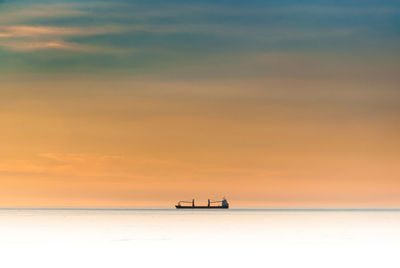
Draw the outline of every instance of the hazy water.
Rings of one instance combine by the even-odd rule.
[[[1,209],[0,214],[0,267],[396,267],[400,267],[400,210],[271,210],[252,209],[206,210],[146,209],[122,210],[67,210]]]

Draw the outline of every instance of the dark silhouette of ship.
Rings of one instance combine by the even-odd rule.
[[[218,201],[210,201],[212,200],[208,199],[208,205],[206,206],[197,206],[196,207],[195,202],[193,198],[192,201],[179,201],[177,205],[174,206],[178,209],[227,209],[229,208],[229,204],[225,198],[222,199],[224,200]],[[181,203],[192,204],[190,205],[181,205]],[[211,205],[213,204],[218,204],[216,205]]]

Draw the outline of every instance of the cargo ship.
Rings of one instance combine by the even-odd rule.
[[[195,201],[193,198],[192,201],[179,201],[177,205],[174,206],[178,209],[227,209],[229,208],[229,204],[225,198],[222,199],[224,200],[218,201],[210,201],[212,200],[208,199],[208,205],[206,206],[197,206],[195,205]],[[182,203],[185,203],[190,205],[182,205]]]

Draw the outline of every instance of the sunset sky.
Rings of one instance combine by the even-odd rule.
[[[114,1],[74,0],[2,0],[0,4],[0,207],[32,206],[100,207],[171,206],[179,200],[195,198],[201,202],[226,196],[232,206],[301,207],[400,207],[400,1],[360,0],[326,1],[236,0],[190,1],[184,0],[118,0]]]

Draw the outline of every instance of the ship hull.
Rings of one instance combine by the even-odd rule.
[[[178,209],[227,209],[230,207],[216,206],[182,206],[176,205],[175,207]]]

